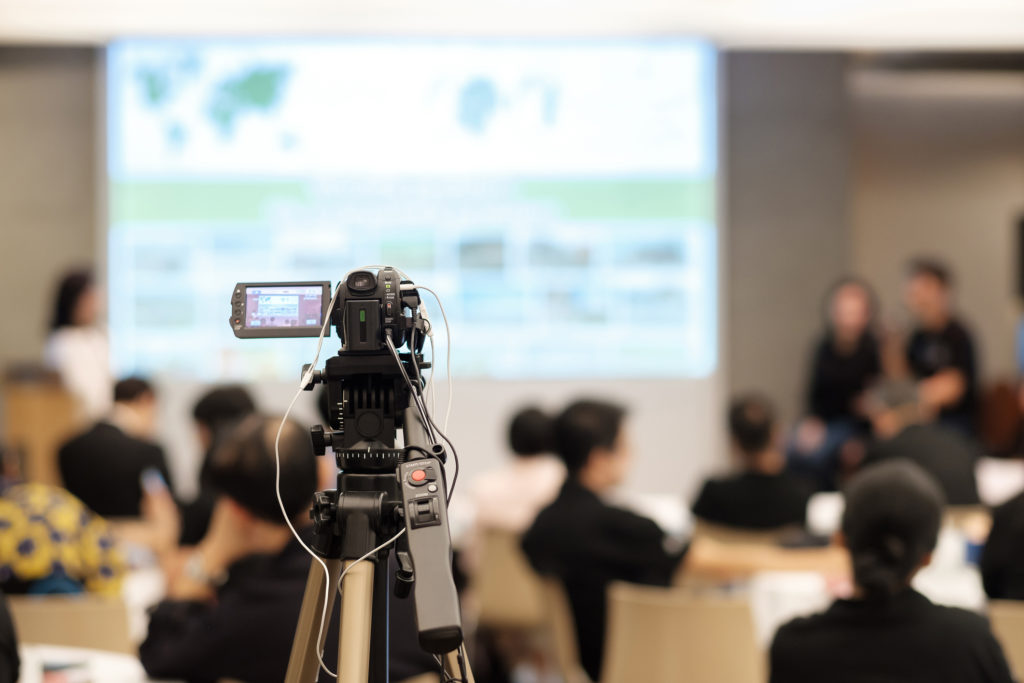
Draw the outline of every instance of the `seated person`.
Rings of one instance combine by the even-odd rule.
[[[812,491],[809,485],[784,470],[786,459],[779,447],[773,409],[766,399],[756,396],[746,396],[735,400],[729,408],[728,423],[734,449],[740,464],[741,471],[731,476],[706,480],[693,507],[693,513],[698,519],[717,524],[749,530],[769,530],[794,525],[804,526],[807,504]]]
[[[529,408],[519,411],[513,418],[509,427],[509,445],[515,457],[505,466],[480,476],[474,481],[471,490],[477,525],[483,529],[499,529],[522,534],[533,521],[540,510],[554,499],[565,480],[565,465],[551,454],[552,447],[551,420],[538,409]]]
[[[1024,600],[1024,494],[1022,492],[993,511],[993,523],[981,557],[980,565],[985,591],[991,599]]]
[[[10,486],[0,496],[0,586],[6,594],[39,594],[88,592],[111,596],[120,596],[121,581],[125,571],[125,562],[117,546],[114,530],[105,520],[93,514],[76,498],[63,489],[37,483]]]
[[[875,465],[856,476],[845,492],[846,504],[841,527],[842,539],[851,554],[855,590],[852,599],[838,600],[824,613],[791,621],[778,630],[771,648],[771,683],[861,683],[867,681],[911,683],[1010,683],[1013,679],[1002,651],[984,618],[968,611],[935,605],[910,587],[914,575],[930,562],[940,527],[944,502],[941,490],[932,477],[912,463],[904,461]]]
[[[204,536],[208,528],[217,494],[209,479],[212,454],[228,433],[242,420],[255,412],[255,404],[249,392],[243,386],[221,386],[208,391],[198,400],[193,409],[193,416],[200,445],[203,451],[203,458],[199,478],[199,490],[192,502],[181,505],[181,545],[194,545]]]
[[[922,409],[916,398],[916,387],[904,383],[886,382],[870,392],[867,401],[876,441],[868,446],[864,462],[868,464],[898,458],[910,460],[932,475],[942,487],[947,503],[951,505],[978,505],[979,501],[975,473],[976,461],[980,454],[977,447],[960,431],[940,423],[923,421]]]
[[[210,480],[219,492],[208,532],[196,547],[185,551],[183,561],[168,563],[169,581],[167,597],[151,614],[148,636],[140,648],[140,658],[149,676],[199,682],[236,679],[252,683],[280,683],[285,674],[311,560],[285,524],[275,493],[275,439],[281,419],[249,416],[214,453],[210,466]],[[294,422],[286,423],[280,438],[280,491],[284,506],[295,526],[306,525],[317,478],[317,467],[308,433]],[[411,629],[411,619],[398,613],[413,601],[393,599],[391,669],[396,679],[438,670],[433,659],[417,650],[415,634],[395,634],[396,629]],[[330,653],[338,639],[328,634],[325,662],[337,661]]]
[[[14,626],[7,603],[0,593],[0,683],[14,683],[19,680],[20,666],[20,659],[18,651],[18,641]]]
[[[926,259],[917,259],[909,265],[905,296],[906,304],[914,319],[915,328],[906,344],[905,358],[908,368],[918,383],[920,401],[923,407],[945,425],[968,434],[973,433],[977,406],[977,368],[972,335],[957,317],[953,305],[953,286],[951,273],[942,263]]]
[[[59,466],[65,487],[95,513],[108,518],[139,518],[143,493],[142,474],[148,470],[156,470],[168,482],[169,474],[163,450],[152,441],[156,425],[157,414],[155,394],[150,384],[143,379],[132,378],[118,381],[114,390],[114,404],[108,416],[62,446],[59,452]]]
[[[568,476],[556,499],[540,513],[524,537],[523,548],[531,564],[541,573],[557,577],[565,586],[575,622],[581,663],[593,680],[599,680],[606,618],[606,587],[615,580],[667,586],[684,553],[666,550],[666,534],[651,520],[606,504],[601,498],[625,479],[631,459],[631,450],[624,425],[625,413],[619,406],[595,401],[581,401],[572,404],[554,419],[552,426],[554,448],[565,464]]]

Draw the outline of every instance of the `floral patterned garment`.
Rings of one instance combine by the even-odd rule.
[[[86,591],[93,593],[115,596],[120,594],[121,582],[126,567],[124,559],[118,550],[108,522],[90,511],[82,502],[64,489],[42,484],[19,484],[7,488],[0,496],[0,585],[7,593],[61,593]]]

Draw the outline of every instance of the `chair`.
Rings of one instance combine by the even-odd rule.
[[[689,683],[754,683],[765,680],[765,662],[756,642],[751,610],[746,601],[721,598],[695,598],[690,593],[676,589],[616,583],[609,588],[608,623],[601,683],[634,683],[638,681],[685,681]]]
[[[60,445],[72,435],[81,424],[78,407],[74,399],[60,384],[54,376],[45,374],[27,375],[10,369],[3,382],[3,424],[8,444],[21,455],[22,473],[27,481],[57,485],[61,484],[57,455]]]
[[[574,621],[567,594],[560,580],[546,576],[542,581],[545,609],[545,619],[550,635],[558,668],[565,683],[590,683],[590,679],[583,669],[580,661]]]
[[[521,629],[528,630],[542,627],[545,622],[544,587],[540,578],[529,565],[521,549],[519,535],[512,532],[491,529],[482,532],[479,570],[475,572],[474,588],[479,605],[479,625],[500,629]]]
[[[125,603],[119,599],[87,595],[47,595],[43,596],[8,596],[7,599],[19,641],[25,643],[53,645],[94,649],[129,654],[136,654],[130,635],[127,609]]]
[[[1002,645],[1013,673],[1018,680],[1024,680],[1024,601],[995,600],[989,603],[988,612],[993,632]]]

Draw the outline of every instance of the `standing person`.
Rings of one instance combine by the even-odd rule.
[[[139,518],[143,492],[142,474],[154,469],[166,483],[171,481],[163,449],[152,441],[156,428],[157,410],[155,393],[150,383],[137,377],[118,381],[113,392],[114,404],[106,417],[62,446],[58,455],[61,474],[66,488],[100,516],[118,518]]]
[[[915,327],[906,347],[906,360],[910,371],[918,383],[918,392],[923,408],[943,423],[968,434],[973,433],[977,398],[977,371],[974,344],[970,332],[954,315],[952,301],[952,276],[945,266],[935,261],[920,258],[910,264],[905,294],[906,304],[914,319]]]
[[[857,278],[847,277],[836,283],[830,291],[826,301],[826,330],[816,346],[807,393],[807,415],[797,426],[789,453],[789,467],[795,473],[804,476],[823,489],[835,488],[840,450],[847,441],[865,433],[867,429],[860,404],[864,392],[881,374],[881,362],[878,340],[872,327],[876,314],[875,296],[867,284]]]
[[[706,480],[693,507],[694,516],[704,521],[746,530],[764,530],[792,526],[804,526],[811,489],[805,482],[784,471],[786,460],[779,446],[773,408],[767,399],[754,395],[734,399],[728,413],[728,423],[734,449],[740,463],[740,472],[731,476]]]
[[[553,420],[551,429],[555,451],[564,462],[568,475],[557,498],[539,514],[523,540],[523,548],[531,564],[541,573],[558,578],[565,587],[573,614],[582,666],[593,680],[599,680],[606,619],[606,587],[617,580],[667,586],[683,555],[683,551],[672,552],[666,549],[666,535],[653,521],[605,503],[603,498],[625,479],[633,458],[625,425],[625,411],[617,405],[596,401],[580,401],[570,405]]]
[[[898,681],[902,683],[1011,683],[1013,679],[1002,651],[984,618],[969,611],[935,605],[910,586],[915,573],[929,564],[940,529],[944,499],[936,482],[916,465],[905,461],[875,465],[857,476],[845,492],[846,504],[842,522],[842,538],[851,555],[855,591],[852,599],[836,601],[826,612],[795,620],[779,628],[771,648],[771,683],[860,683],[864,681]]]
[[[110,366],[110,351],[107,336],[100,328],[101,298],[91,272],[87,270],[69,272],[60,280],[44,356],[45,364],[56,371],[65,387],[75,398],[86,421],[91,422],[104,416],[110,408],[114,382]]]

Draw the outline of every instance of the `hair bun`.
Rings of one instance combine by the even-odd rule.
[[[512,418],[509,428],[509,440],[511,448],[518,456],[530,456],[552,451],[554,446],[553,426],[554,420],[538,408],[530,407],[518,411]]]

